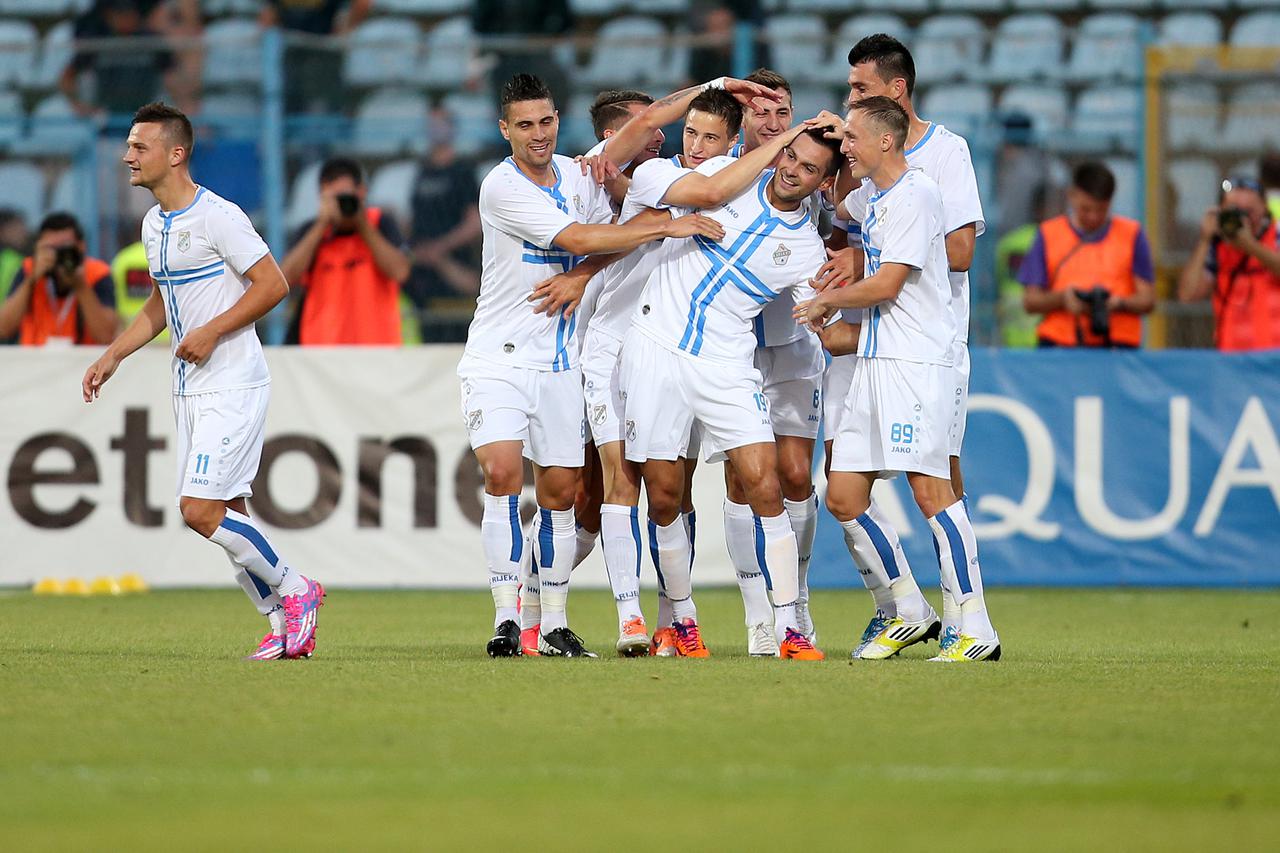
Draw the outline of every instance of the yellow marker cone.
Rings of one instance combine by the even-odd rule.
[[[54,578],[44,578],[37,582],[33,587],[33,593],[37,595],[60,595],[64,594],[65,590],[63,583],[59,580]]]
[[[90,593],[96,595],[120,595],[122,591],[121,587],[114,578],[107,576],[103,576],[95,579],[90,586]]]
[[[119,589],[125,593],[140,593],[148,591],[148,586],[141,576],[135,573],[125,573],[119,579]]]
[[[64,587],[64,594],[86,596],[90,594],[90,589],[83,579],[77,578],[71,578],[66,581]]]

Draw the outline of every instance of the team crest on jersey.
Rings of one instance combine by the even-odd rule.
[[[625,426],[625,438],[629,441],[635,441],[636,437],[636,428],[634,420],[627,420]]]
[[[788,248],[783,243],[779,243],[777,248],[773,254],[773,262],[778,266],[783,266],[789,261],[792,251]]]
[[[584,205],[581,198],[577,193],[573,197],[574,208],[579,215],[584,215]]]
[[[177,249],[181,252],[185,252],[189,250],[191,243],[191,234],[189,230],[178,232],[177,239]]]
[[[592,423],[597,426],[603,425],[605,422],[607,414],[607,409],[605,405],[595,405],[592,409]]]
[[[467,413],[467,426],[468,430],[474,431],[482,426],[483,422],[483,410],[477,409]]]

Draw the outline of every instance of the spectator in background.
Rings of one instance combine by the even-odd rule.
[[[1264,189],[1269,213],[1272,220],[1280,223],[1280,153],[1269,153],[1262,158],[1259,165],[1261,183]]]
[[[1191,258],[1179,277],[1178,294],[1180,302],[1197,301],[1212,297],[1215,317],[1215,340],[1219,349],[1225,351],[1259,350],[1280,348],[1280,250],[1278,246],[1276,220],[1269,214],[1262,184],[1250,178],[1233,178],[1223,183],[1224,191],[1220,205],[1207,210],[1202,219],[1199,237]]]
[[[401,285],[408,278],[410,267],[399,229],[379,208],[365,207],[366,189],[362,167],[352,159],[334,158],[323,164],[319,178],[320,206],[317,218],[301,228],[280,266],[290,285],[301,288],[301,305],[298,312],[297,341],[304,345],[337,345],[342,344],[401,345]]]
[[[0,339],[10,338],[17,334],[20,345],[31,346],[111,343],[118,325],[109,267],[104,261],[87,257],[82,227],[71,214],[51,213],[40,223],[33,256],[24,260],[7,297],[0,307]]]
[[[1067,194],[1068,213],[1041,223],[1017,277],[1025,287],[1024,306],[1029,313],[1044,315],[1036,331],[1040,347],[1069,347],[1138,348],[1142,337],[1141,316],[1154,308],[1154,273],[1150,247],[1140,222],[1110,214],[1116,183],[1113,173],[1102,163],[1086,162],[1075,168]]]
[[[6,297],[15,278],[20,271],[28,247],[29,235],[23,214],[13,209],[5,208],[0,210],[0,301]]]
[[[158,42],[163,36],[147,26],[147,17],[158,4],[129,0],[96,0],[93,6],[75,20],[74,35],[76,40],[100,40],[121,37],[152,39],[150,44],[123,43],[118,47],[92,44],[78,48],[60,80],[60,88],[78,114],[89,115],[104,109],[109,114],[132,114],[139,104],[158,98],[163,92],[168,73],[175,65],[172,53]]]
[[[285,90],[286,110],[291,113],[321,112],[342,107],[345,93],[341,74],[342,54],[340,50],[319,45],[313,40],[296,39],[286,43],[285,58]],[[372,6],[371,0],[306,0],[266,0],[258,20],[263,27],[279,26],[288,35],[292,33],[314,37],[345,35],[366,19]],[[345,16],[339,14],[345,5],[347,9]]]
[[[479,272],[469,255],[479,245],[482,229],[477,203],[478,189],[474,174],[474,165],[460,160],[453,146],[454,128],[446,111],[437,109],[429,116],[429,156],[420,166],[412,198],[412,252],[415,263],[409,290],[415,304],[422,305],[432,299],[443,297],[474,297],[479,291]]]

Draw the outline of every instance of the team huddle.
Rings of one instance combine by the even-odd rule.
[[[985,608],[976,544],[966,508],[959,464],[968,389],[968,266],[985,223],[966,142],[910,110],[915,65],[903,44],[875,34],[850,50],[849,113],[792,122],[790,86],[765,68],[742,80],[722,78],[656,100],[638,91],[602,91],[590,110],[599,144],[579,159],[555,154],[559,118],[549,90],[532,75],[517,75],[503,87],[499,125],[512,151],[482,182],[483,269],[477,309],[459,369],[464,420],[485,480],[482,541],[496,613],[489,655],[594,656],[567,624],[570,574],[599,543],[618,610],[618,654],[706,657],[691,582],[696,525],[690,487],[697,461],[725,462],[725,537],[742,593],[750,655],[822,660],[808,606],[808,569],[819,509],[811,474],[818,429],[825,420],[828,509],[841,525],[854,563],[876,604],[852,657],[883,660],[916,643],[939,640],[938,661],[998,660],[1001,645]],[[941,619],[922,595],[894,530],[870,497],[874,480],[903,473],[933,533],[944,593]],[[646,495],[649,548],[659,587],[656,628],[651,635],[640,606],[641,490]],[[532,461],[538,511],[526,531],[519,512],[524,457]],[[661,128],[683,118],[682,154],[664,159]]]

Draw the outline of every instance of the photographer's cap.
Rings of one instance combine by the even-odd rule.
[[[1224,195],[1236,189],[1244,189],[1253,191],[1265,198],[1265,191],[1260,181],[1250,176],[1244,175],[1233,175],[1224,180],[1221,185],[1222,192]]]

